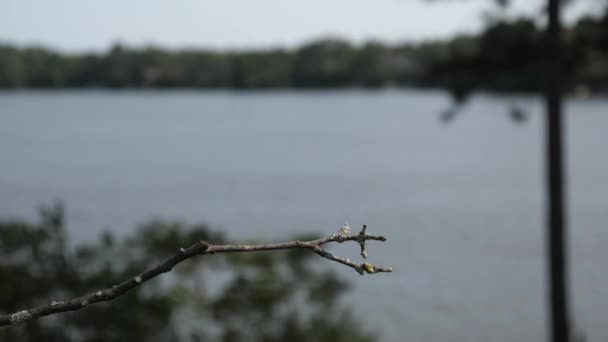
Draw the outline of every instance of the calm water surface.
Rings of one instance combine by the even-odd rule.
[[[0,92],[0,216],[35,218],[36,206],[60,197],[68,206],[68,228],[74,243],[95,239],[103,228],[124,234],[134,231],[136,224],[156,216],[206,222],[234,237],[275,240],[302,231],[334,232],[345,221],[356,227],[366,222],[371,230],[391,237],[387,245],[371,245],[370,256],[373,263],[393,265],[396,273],[364,278],[338,265],[332,266],[356,286],[350,297],[369,326],[383,332],[383,341],[540,341],[545,339],[545,304],[543,224],[542,102],[532,97],[477,96],[462,115],[447,126],[438,120],[438,114],[450,101],[440,92],[400,91],[371,92],[355,91],[325,92],[98,92]],[[608,341],[608,273],[605,266],[608,259],[608,157],[608,100],[570,101],[567,106],[573,305],[576,327],[591,341]],[[531,116],[527,123],[518,125],[509,120],[506,109],[514,103],[524,106]],[[339,252],[356,258],[356,246],[340,246]]]

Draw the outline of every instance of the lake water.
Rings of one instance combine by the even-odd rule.
[[[72,242],[92,240],[106,227],[120,234],[132,232],[136,224],[157,216],[207,223],[235,238],[277,240],[298,231],[334,232],[346,221],[356,228],[365,222],[371,231],[391,237],[387,244],[371,244],[369,251],[372,263],[394,266],[395,273],[363,277],[336,264],[331,266],[356,287],[347,299],[368,298],[357,310],[369,326],[383,332],[383,341],[541,341],[546,338],[543,222],[543,103],[536,97],[477,96],[451,124],[440,123],[439,114],[450,102],[441,91],[396,91],[276,92],[104,92],[0,92],[0,217],[36,218],[36,207],[60,197],[68,206],[67,220]],[[608,100],[576,101],[567,102],[568,165],[570,205],[573,311],[576,327],[591,341],[608,341],[608,284],[608,200]],[[506,114],[511,104],[523,105],[531,117],[525,124],[516,124]],[[358,246],[340,246],[340,253],[356,259]]]

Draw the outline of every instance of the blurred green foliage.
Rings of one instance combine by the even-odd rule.
[[[110,302],[96,304],[79,311],[48,316],[21,326],[0,328],[0,341],[72,341],[95,342],[147,341],[371,341],[375,339],[351,314],[349,309],[338,302],[339,297],[348,287],[344,281],[323,267],[313,253],[295,250],[280,252],[220,254],[187,260],[176,267],[171,273],[147,282],[142,286]],[[186,225],[179,222],[155,221],[142,225],[133,236],[119,239],[106,231],[97,243],[68,247],[62,205],[42,208],[40,224],[11,219],[0,221],[0,311],[7,313],[48,303],[54,300],[65,300],[106,288],[129,278],[174,253],[181,247],[190,245],[201,239],[221,243],[224,237],[202,225]]]
[[[19,48],[9,45],[0,45],[0,88],[42,87],[47,88],[65,87],[158,88],[182,87],[203,88],[298,88],[411,86],[448,88],[458,99],[473,90],[482,89],[497,91],[539,91],[542,87],[543,33],[534,17],[513,19],[492,19],[481,33],[475,35],[459,36],[449,40],[390,46],[375,42],[355,46],[340,39],[327,39],[311,42],[293,50],[276,49],[252,51],[224,51],[191,50],[171,51],[152,47],[137,49],[116,45],[104,54],[65,55],[52,50],[38,47]],[[608,91],[608,7],[602,15],[584,17],[566,30],[566,73],[570,89],[583,84],[592,90]]]

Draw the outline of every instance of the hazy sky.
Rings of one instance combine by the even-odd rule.
[[[208,47],[217,48],[291,46],[322,36],[338,36],[358,42],[370,39],[378,39],[391,42],[449,36],[459,32],[469,32],[479,30],[483,24],[482,14],[484,10],[494,8],[491,0],[447,0],[431,2],[420,0],[174,0],[0,0],[0,41],[21,44],[41,44],[69,51],[96,50],[105,49],[111,44],[118,41],[132,45],[153,44],[172,47]],[[513,11],[530,13],[539,7],[540,0],[516,0]],[[581,11],[573,8],[571,16]]]

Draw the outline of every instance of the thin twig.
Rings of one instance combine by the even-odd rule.
[[[54,301],[48,304],[29,309],[19,311],[9,314],[0,315],[0,326],[17,325],[45,316],[64,312],[80,310],[91,304],[110,301],[118,297],[163,273],[170,272],[174,266],[194,256],[218,253],[245,252],[291,249],[310,249],[320,256],[350,267],[362,275],[366,273],[370,274],[386,272],[392,272],[392,267],[380,267],[367,263],[355,263],[349,259],[340,257],[324,250],[321,246],[331,242],[341,243],[347,241],[355,241],[361,245],[361,256],[366,257],[365,242],[369,240],[386,241],[384,236],[366,234],[365,224],[359,235],[350,235],[350,227],[345,224],[337,233],[321,239],[306,241],[292,241],[280,243],[252,245],[212,245],[205,241],[201,241],[187,248],[180,248],[177,253],[155,266],[134,277],[108,288],[80,297],[63,301]]]

